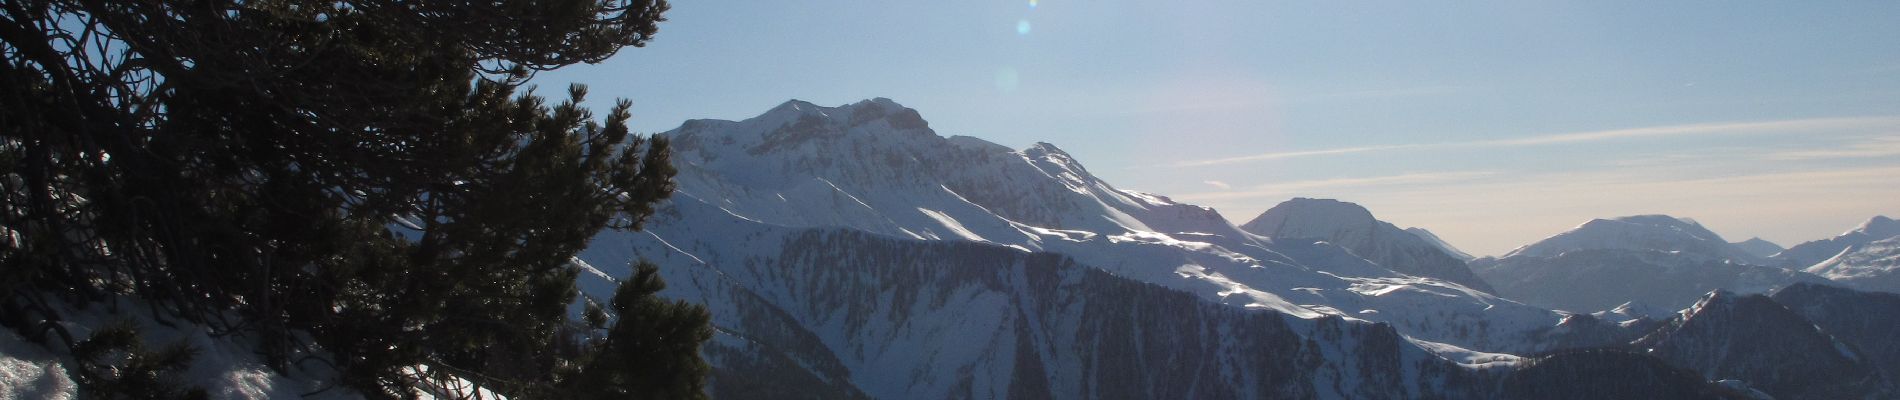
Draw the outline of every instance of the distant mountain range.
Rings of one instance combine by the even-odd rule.
[[[1890,399],[1900,396],[1895,377],[1900,371],[1900,270],[1900,223],[1880,216],[1839,236],[1783,248],[1757,238],[1732,244],[1693,220],[1660,215],[1596,219],[1497,257],[1474,258],[1423,228],[1401,228],[1348,201],[1296,197],[1238,226],[1210,208],[1114,186],[1052,143],[1013,149],[971,137],[939,136],[917,110],[880,98],[832,107],[791,100],[747,120],[692,120],[659,135],[671,140],[679,189],[638,232],[601,231],[575,260],[585,303],[609,299],[635,259],[660,264],[667,297],[707,305],[717,334],[701,350],[711,367],[710,394],[716,398],[934,399],[949,398],[1604,399]],[[31,347],[9,331],[0,331],[0,364],[42,373],[53,361],[15,349]],[[13,396],[11,371],[0,369],[0,398]],[[235,343],[207,355],[244,358]]]
[[[1745,398],[1752,391],[1782,392],[1783,386],[1758,386],[1725,370],[1685,370],[1627,344],[1668,325],[1670,310],[1687,308],[1716,287],[1755,294],[1796,282],[1827,282],[1800,271],[1732,263],[1768,260],[1722,240],[1699,225],[1661,216],[1618,219],[1594,224],[1609,226],[1534,243],[1503,258],[1465,262],[1470,257],[1423,229],[1400,229],[1347,202],[1299,198],[1275,207],[1241,227],[1226,221],[1211,209],[1117,187],[1093,175],[1076,159],[1051,143],[1016,150],[970,137],[943,137],[918,112],[881,98],[830,108],[794,100],[742,121],[694,120],[663,134],[674,142],[679,191],[641,233],[602,233],[576,261],[594,272],[583,277],[583,291],[600,299],[608,296],[629,260],[644,257],[662,265],[669,287],[663,294],[709,305],[719,333],[704,351],[714,367],[713,394],[722,398],[784,398],[776,388],[799,387],[818,398],[1592,398],[1591,395],[1648,394],[1652,398]],[[1663,260],[1664,268],[1719,270],[1676,308],[1657,298],[1623,312],[1586,313],[1637,300],[1623,297],[1603,308],[1541,306],[1538,298],[1513,295],[1537,279],[1503,272],[1523,266],[1593,257]],[[1586,257],[1593,250],[1629,253]],[[1866,382],[1867,394],[1886,387]]]
[[[1717,289],[1745,293],[1763,293],[1798,282],[1827,283],[1826,278],[1784,268],[1764,266],[1767,261],[1729,242],[1695,222],[1658,214],[1591,220],[1571,230],[1519,248],[1501,258],[1476,260],[1472,264],[1480,276],[1498,287],[1500,295],[1537,306],[1576,312],[1603,311],[1630,302],[1675,311],[1692,305],[1702,295]]]

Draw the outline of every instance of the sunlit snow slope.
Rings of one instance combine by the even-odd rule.
[[[1539,335],[1563,318],[1558,313],[1505,300],[1456,283],[1395,272],[1328,243],[1271,239],[1243,232],[1210,209],[1116,187],[1094,176],[1070,155],[1045,142],[1018,151],[969,137],[939,137],[915,111],[883,98],[834,108],[793,100],[743,121],[693,120],[663,135],[673,140],[680,190],[641,233],[604,232],[580,258],[602,274],[587,276],[584,291],[604,298],[630,259],[648,258],[662,265],[671,296],[710,305],[722,333],[706,354],[727,373],[738,371],[819,387],[846,397],[924,398],[1001,395],[1017,390],[1048,390],[1060,397],[1099,392],[1111,384],[1165,398],[1220,393],[1252,397],[1291,390],[1317,397],[1365,397],[1368,386],[1409,396],[1465,390],[1419,386],[1454,362],[1431,355],[1537,351]],[[1290,367],[1257,364],[1274,353],[1245,337],[1304,342],[1316,370],[1292,387],[1288,376],[1249,376]],[[1125,376],[1127,363],[1213,381],[1193,385],[1147,376]],[[1384,322],[1409,340],[1386,340],[1376,322]],[[1508,366],[1515,356],[1457,361]],[[1078,346],[1116,359],[1077,359]],[[1371,364],[1359,357],[1399,357]]]

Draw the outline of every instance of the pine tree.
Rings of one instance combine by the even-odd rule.
[[[574,398],[593,399],[621,399],[635,397],[674,398],[704,398],[703,387],[709,368],[699,356],[698,344],[710,338],[709,316],[702,306],[677,301],[668,302],[655,296],[665,286],[655,265],[643,261],[634,265],[635,274],[617,288],[611,307],[619,317],[613,323],[599,351],[581,362],[582,367],[567,383],[566,392]]]
[[[168,318],[258,336],[273,365],[281,369],[307,356],[300,331],[326,352],[348,385],[371,395],[398,397],[415,391],[416,379],[403,371],[417,364],[460,375],[505,392],[558,396],[561,376],[593,350],[558,351],[572,344],[564,311],[576,294],[571,258],[600,229],[636,229],[673,188],[666,141],[629,133],[629,103],[622,99],[600,120],[581,105],[587,91],[576,85],[559,104],[522,91],[534,72],[602,59],[651,39],[668,5],[662,0],[444,1],[176,1],[10,0],[0,8],[0,199],[0,306],[11,325],[32,337],[54,336],[70,346],[77,343],[58,327],[50,298],[80,304],[129,295],[143,299]],[[664,346],[695,349],[706,335],[672,335]],[[685,373],[703,375],[703,367],[668,359],[655,365],[681,365]],[[649,314],[616,308],[622,325]],[[693,379],[683,379],[690,389],[652,389],[654,393],[696,393]]]

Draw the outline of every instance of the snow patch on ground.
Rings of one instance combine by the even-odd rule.
[[[0,400],[51,399],[61,400],[75,398],[76,386],[72,379],[67,376],[59,360],[54,355],[43,348],[26,340],[10,329],[0,329]]]

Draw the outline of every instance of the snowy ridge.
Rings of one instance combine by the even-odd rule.
[[[1520,255],[1483,263],[1475,268],[1480,276],[1495,284],[1503,296],[1535,305],[1577,312],[1588,312],[1611,309],[1630,301],[1668,309],[1678,309],[1693,304],[1701,294],[1718,289],[1744,293],[1764,293],[1798,282],[1822,283],[1827,279],[1812,274],[1780,268],[1741,264],[1678,252],[1647,250],[1590,249],[1569,251],[1550,257]]]
[[[706,207],[672,207],[670,218],[696,222],[644,233],[604,233],[595,241],[620,245],[591,247],[581,258],[603,260],[643,257],[662,265],[669,285],[664,295],[709,305],[721,334],[706,350],[715,365],[748,380],[812,382],[874,398],[1015,397],[1091,397],[1090,393],[1148,393],[1158,397],[1285,397],[1330,398],[1468,396],[1483,388],[1433,388],[1425,374],[1455,374],[1458,366],[1404,342],[1390,327],[1330,316],[1303,318],[1218,304],[1193,295],[1110,275],[1051,253],[1028,253],[994,244],[894,237],[844,229],[783,227],[731,218],[707,221],[719,211]],[[591,262],[612,277],[628,273],[624,263]],[[584,291],[610,290],[611,281],[583,279]],[[725,390],[715,380],[715,396],[746,397]]]
[[[1630,301],[1667,309],[1679,309],[1693,304],[1702,295],[1716,289],[1745,293],[1763,293],[1798,282],[1826,282],[1824,278],[1812,274],[1759,264],[1765,260],[1749,254],[1693,221],[1660,215],[1646,215],[1606,219],[1593,219],[1573,229],[1514,250],[1501,259],[1480,259],[1471,264],[1479,275],[1496,286],[1502,295],[1534,305],[1578,312],[1609,310]]]
[[[1736,247],[1755,256],[1765,258],[1770,257],[1785,250],[1782,246],[1757,237],[1752,237],[1741,242],[1731,243]]]
[[[1332,315],[1313,317],[1264,310],[1119,276],[1055,253],[1032,253],[988,243],[894,237],[847,229],[783,227],[734,218],[713,206],[680,204],[669,208],[654,222],[671,228],[629,233],[603,232],[588,250],[582,259],[613,260],[643,257],[660,264],[669,284],[665,296],[709,305],[720,335],[705,350],[716,371],[712,394],[721,398],[772,398],[774,393],[746,392],[747,387],[795,384],[834,398],[944,398],[948,397],[1087,398],[1127,392],[1155,398],[1539,398],[1496,394],[1497,379],[1516,376],[1524,360],[1511,354],[1479,351],[1402,335],[1397,326]],[[1546,388],[1608,387],[1631,384],[1589,374],[1537,385]],[[1603,345],[1600,332],[1571,335],[1542,329],[1534,339],[1573,338],[1577,347]],[[1412,291],[1404,285],[1364,285],[1352,289],[1373,295],[1400,296]],[[611,277],[629,273],[624,262],[591,261]],[[583,291],[610,290],[613,282],[583,275]],[[1467,328],[1487,321],[1464,320]],[[1550,359],[1560,365],[1577,361]]]
[[[1596,312],[1591,314],[1596,317],[1618,322],[1624,322],[1644,318],[1661,319],[1676,315],[1676,311],[1652,306],[1634,301],[1628,301],[1608,310]]]
[[[1410,233],[1438,247],[1439,249],[1452,256],[1466,262],[1476,259],[1477,258],[1457,248],[1427,229],[1419,227],[1407,227],[1404,232]]]
[[[1409,276],[1366,261],[1338,247],[1305,240],[1272,240],[1243,232],[1209,208],[1178,203],[1166,197],[1119,189],[1089,173],[1073,156],[1046,142],[1016,152],[975,138],[937,136],[914,111],[882,98],[836,107],[821,107],[798,101],[787,102],[758,117],[737,121],[694,120],[663,134],[673,139],[680,171],[676,208],[707,206],[719,211],[706,213],[784,227],[833,227],[925,241],[965,241],[1068,255],[1083,264],[1123,276],[1197,294],[1210,300],[1245,308],[1265,308],[1305,317],[1332,315],[1392,323],[1407,335],[1487,351],[1523,348],[1523,333],[1555,322],[1555,313],[1518,304],[1442,279]],[[688,240],[665,232],[678,229],[662,221],[648,225],[675,244]],[[728,249],[682,249],[702,257]],[[1471,329],[1480,320],[1487,329]]]
[[[1447,253],[1444,249],[1449,246],[1422,238],[1386,222],[1375,219],[1369,211],[1354,203],[1328,199],[1295,198],[1278,204],[1242,226],[1243,230],[1264,236],[1283,239],[1319,239],[1343,247],[1366,259],[1389,269],[1411,275],[1441,279],[1491,293],[1493,289],[1470,271],[1465,261]]]
[[[1836,237],[1802,243],[1776,254],[1771,258],[1782,266],[1797,269],[1806,269],[1843,253],[1855,246],[1893,237],[1900,236],[1900,222],[1884,216],[1875,216],[1868,221]]]
[[[1568,251],[1601,249],[1669,251],[1716,260],[1729,260],[1756,265],[1764,265],[1766,261],[1725,241],[1718,235],[1694,222],[1663,215],[1640,215],[1606,219],[1594,219],[1568,231],[1509,252],[1503,258],[1518,256],[1553,257]]]
[[[1016,151],[973,138],[937,136],[915,112],[882,98],[831,108],[794,101],[744,121],[692,120],[665,135],[673,138],[680,190],[639,233],[604,233],[579,258],[612,277],[626,273],[627,261],[643,257],[661,265],[669,286],[664,295],[709,304],[721,334],[706,352],[721,372],[818,385],[842,397],[880,398],[1003,397],[1017,390],[1050,390],[1057,398],[1101,392],[1122,384],[1160,397],[1285,397],[1273,393],[1310,393],[1291,397],[1363,398],[1366,382],[1415,397],[1454,389],[1426,387],[1419,368],[1442,369],[1458,365],[1441,357],[1537,350],[1538,333],[1559,322],[1560,314],[1497,297],[1459,284],[1396,272],[1338,246],[1309,239],[1272,239],[1246,233],[1206,208],[1115,187],[1094,176],[1067,152],[1044,142]],[[1312,338],[1315,358],[1331,365],[1300,379],[1324,389],[1287,388],[1285,378],[1257,376],[1288,367],[1250,364],[1252,341],[1233,341],[1240,330],[1268,329],[1256,337]],[[1129,372],[1107,360],[1076,359],[1075,346],[1103,346],[1097,353],[1226,361],[1198,366],[1220,380],[1185,391],[1172,383],[1112,376]],[[1180,344],[1143,344],[1135,354],[1121,335],[1103,331],[1141,316],[1133,338]],[[583,292],[605,296],[612,282],[584,274]],[[1403,364],[1360,365],[1354,358],[1378,354],[1407,359]],[[1269,333],[1278,327],[1230,325],[1270,317],[1294,335]],[[1151,331],[1175,325],[1155,322],[1188,317],[1174,334]],[[1187,300],[1179,304],[1143,305],[1152,296]],[[1116,293],[1114,287],[1143,287],[1140,299]],[[1440,344],[1424,348],[1404,339]]]
[[[1805,272],[1815,274],[1858,289],[1900,293],[1900,235],[1872,242],[1854,245],[1842,250],[1840,254],[1807,268]]]

